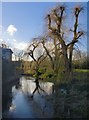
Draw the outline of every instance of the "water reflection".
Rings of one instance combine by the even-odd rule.
[[[15,86],[19,86],[20,82],[19,84],[19,80],[17,80],[15,81],[10,83],[6,82],[4,83],[3,81],[2,86],[2,117],[5,118],[7,117],[7,112],[8,114],[9,109],[11,109],[13,96],[12,92],[12,88],[15,84]]]
[[[2,105],[5,105],[3,112],[3,117],[9,118],[7,117],[14,118],[37,118],[52,117],[53,112],[52,107],[52,105],[45,100],[45,96],[48,95],[52,94],[53,88],[53,83],[47,82],[38,81],[33,79],[32,80],[30,79],[24,78],[26,77],[21,77],[19,81],[15,84],[10,86],[9,87],[7,91],[8,92],[7,97],[8,99],[2,103],[4,104]],[[34,99],[30,99],[33,98],[34,95]],[[3,103],[6,102],[6,104]],[[8,107],[8,108],[6,107],[7,105]],[[5,99],[4,97],[3,100]]]
[[[37,81],[33,80],[30,80],[23,77],[20,79],[21,87],[22,85],[22,90],[24,93],[25,94],[30,96],[31,95],[38,94],[38,93],[42,95],[49,95],[53,93],[53,83],[49,82],[44,82],[36,80]]]
[[[35,82],[35,88],[31,96],[32,99],[36,91],[40,94],[40,91],[46,92],[40,87],[39,82],[39,80],[37,79],[33,82]]]

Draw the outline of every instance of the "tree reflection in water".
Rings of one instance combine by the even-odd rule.
[[[40,94],[40,90],[44,92],[46,92],[40,87],[39,80],[37,79],[33,82],[35,82],[36,87],[33,92],[31,96],[32,100],[34,96],[34,95],[36,91]]]

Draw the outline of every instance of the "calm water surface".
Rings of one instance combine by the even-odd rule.
[[[35,80],[30,78],[21,77],[18,83],[11,86],[11,87],[7,89],[8,94],[6,96],[4,93],[3,112],[3,117],[10,118],[43,118],[47,117],[48,118],[52,117],[53,113],[53,107],[51,103],[45,99],[45,96],[48,96],[52,94],[53,87],[53,83],[49,82],[39,82],[40,90],[37,86],[35,81],[33,81]],[[33,97],[32,96],[34,89],[35,91]],[[36,89],[37,88],[39,89]]]

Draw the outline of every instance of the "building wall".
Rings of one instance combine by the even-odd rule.
[[[19,68],[20,68],[21,64],[21,62],[17,61],[12,61],[2,60],[2,78],[3,84],[8,83],[8,81],[13,81],[13,79],[16,79],[19,75],[20,73],[21,75],[21,71],[16,69]]]
[[[12,49],[2,48],[2,59],[3,59],[7,60],[12,61],[12,53],[14,53],[10,50]]]

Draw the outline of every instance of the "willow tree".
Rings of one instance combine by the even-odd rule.
[[[29,57],[30,56],[35,65],[35,68],[34,68],[36,75],[36,80],[38,80],[39,76],[39,69],[41,64],[47,56],[45,53],[46,52],[42,50],[41,43],[37,40],[39,39],[33,39],[32,43],[29,45],[28,44],[27,52],[24,54],[27,55]],[[39,51],[39,49],[40,49],[40,50]]]
[[[53,36],[49,37],[48,35],[40,38],[41,40],[41,42],[46,53],[49,58],[51,65],[52,71],[53,69],[54,74],[58,74],[59,64],[59,58],[61,54],[60,44],[57,40],[55,36],[55,39]]]
[[[74,17],[75,19],[73,27],[72,27],[73,29],[68,28],[70,26],[67,26],[67,29],[69,29],[69,31],[73,33],[71,33],[72,39],[68,41],[70,41],[71,42],[66,42],[66,40],[65,36],[69,36],[71,34],[66,34],[66,27],[64,31],[63,26],[65,24],[64,21],[64,17],[66,13],[66,7],[64,6],[57,6],[56,8],[52,9],[50,13],[47,16],[48,27],[48,31],[52,37],[58,41],[60,41],[55,43],[57,44],[55,46],[59,43],[59,51],[61,48],[61,54],[63,55],[65,70],[66,73],[70,73],[72,70],[72,60],[74,47],[75,45],[78,41],[84,34],[85,33],[81,30],[79,30],[79,20],[80,14],[83,9],[82,7],[78,6],[74,8]],[[71,17],[72,19],[72,16]]]

